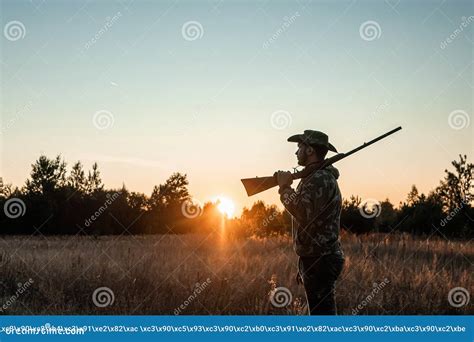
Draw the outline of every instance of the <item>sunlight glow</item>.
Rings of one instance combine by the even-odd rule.
[[[217,207],[220,212],[225,215],[229,218],[233,217],[235,210],[235,206],[234,202],[230,199],[226,197],[222,196],[219,196],[214,199],[215,202],[219,202]]]

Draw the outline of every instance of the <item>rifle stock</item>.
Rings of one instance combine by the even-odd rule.
[[[278,185],[277,180],[275,176],[267,176],[263,177],[260,177],[241,179],[248,196],[251,196],[259,193],[274,187]],[[317,170],[328,166],[344,158],[346,154],[341,153],[327,159],[317,168],[313,168],[309,171],[313,172]],[[304,170],[293,173],[292,178],[297,179],[305,177],[308,173],[308,169],[304,169]]]
[[[292,178],[295,179],[303,178],[313,173],[318,170],[326,167],[374,143],[402,129],[400,126],[394,129],[346,153],[340,153],[332,157],[327,159],[316,167],[310,168],[311,169],[306,168],[300,171],[293,173]],[[254,195],[274,187],[278,185],[277,180],[275,176],[267,176],[265,177],[260,177],[241,179],[248,196]]]
[[[276,178],[273,176],[268,176],[266,177],[257,177],[253,178],[241,179],[242,182],[246,190],[248,196],[251,196],[269,189],[274,187],[278,185]]]

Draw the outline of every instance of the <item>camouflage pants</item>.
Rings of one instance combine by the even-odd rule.
[[[299,257],[299,271],[305,290],[310,315],[337,315],[335,296],[335,283],[342,271],[344,263],[344,259],[341,255],[332,254],[321,257]]]

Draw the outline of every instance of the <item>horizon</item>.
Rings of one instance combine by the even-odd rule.
[[[249,209],[260,200],[266,205],[276,205],[280,211],[284,211],[284,207],[279,203],[269,203],[262,199],[257,198],[259,195],[254,195],[248,198],[255,198],[255,200],[250,204],[241,208],[237,211],[237,205],[232,198],[227,197],[225,194],[217,194],[208,199],[201,201],[190,193],[190,198],[192,201],[196,200],[194,204],[196,204],[202,207],[208,203],[218,204],[219,211],[230,219],[239,218],[245,208]],[[413,186],[416,188],[420,196],[423,195],[429,196],[431,192],[435,190],[443,179],[440,179],[437,185],[434,186],[426,192],[421,191],[416,184],[412,184],[403,199],[397,203],[393,202],[389,197],[379,199],[363,198],[357,194],[351,194],[343,197],[343,200],[350,200],[353,196],[360,199],[363,203],[367,201],[368,206],[376,202],[385,202],[387,201],[393,205],[394,209],[400,209],[403,204],[406,204],[407,197]],[[69,176],[72,166],[71,164],[60,155],[54,156],[49,156],[41,155],[36,161],[42,156],[44,156],[51,160],[57,157],[60,157],[62,162],[66,163],[66,177]],[[108,187],[103,183],[105,191],[119,191],[124,188],[130,192],[136,192],[135,190],[128,187],[126,183],[124,183],[119,187],[112,188]],[[20,185],[8,183],[3,180],[5,185],[9,184],[13,186],[13,189],[21,190],[25,185],[25,184]],[[86,169],[81,161],[85,175],[91,170]],[[149,193],[140,192],[149,198],[152,191]],[[452,164],[451,167],[446,168],[447,171],[454,171]],[[174,172],[184,175],[186,175],[178,171]],[[99,164],[98,166],[99,173],[101,172]],[[188,184],[187,188],[188,188],[192,185]],[[271,189],[265,191],[267,192],[273,190]],[[468,161],[470,157],[466,156]],[[153,185],[159,186],[160,184]]]
[[[336,164],[340,172],[339,185],[344,199],[353,195],[382,201],[387,198],[396,206],[405,199],[413,184],[425,195],[436,187],[453,160],[472,151],[473,29],[472,3],[468,1],[447,3],[401,2],[397,4],[348,1],[319,6],[315,4],[277,3],[242,4],[229,2],[197,6],[168,3],[36,3],[20,2],[1,2],[2,39],[1,44],[1,140],[2,144],[1,175],[5,182],[21,187],[29,176],[30,166],[42,153],[52,158],[60,153],[70,166],[79,159],[87,171],[96,160],[106,188],[120,188],[123,182],[129,189],[150,195],[154,185],[162,183],[174,172],[188,174],[190,194],[203,203],[217,196],[225,196],[235,203],[237,214],[259,199],[282,208],[276,189],[247,198],[240,178],[271,175],[276,170],[291,170],[296,164],[296,144],[285,141],[289,136],[311,129],[324,131],[339,152],[345,152],[397,126],[403,126],[402,131]],[[21,36],[7,29],[12,21]]]

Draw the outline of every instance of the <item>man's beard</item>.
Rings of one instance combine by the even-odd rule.
[[[307,155],[305,154],[299,158],[298,159],[298,164],[301,166],[305,166],[307,162]]]

